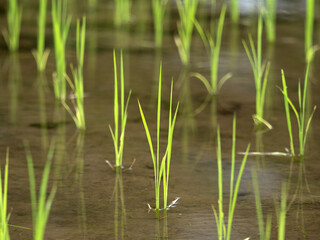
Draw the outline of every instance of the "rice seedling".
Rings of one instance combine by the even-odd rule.
[[[264,20],[266,27],[266,33],[267,39],[269,43],[273,43],[275,41],[276,37],[276,8],[277,0],[267,0],[266,3],[266,7],[262,9]]]
[[[46,20],[47,4],[47,0],[39,0],[39,5],[38,26],[38,34],[37,45],[37,49],[32,52],[35,58],[37,64],[37,68],[39,72],[41,72],[45,69],[47,61],[49,54],[49,49],[45,49],[45,34]]]
[[[37,199],[36,183],[35,178],[34,167],[31,153],[29,148],[29,144],[25,143],[26,155],[27,159],[29,176],[30,188],[30,193],[32,208],[33,232],[33,240],[40,240],[44,239],[45,230],[50,211],[55,194],[57,190],[57,186],[55,183],[53,186],[48,197],[47,196],[48,181],[49,179],[51,165],[54,153],[54,142],[52,142],[48,152],[47,158],[43,172],[40,188],[39,195]]]
[[[290,140],[290,151],[292,156],[296,156],[294,148],[292,128],[290,114],[290,107],[296,117],[298,126],[299,138],[299,153],[302,157],[304,154],[308,131],[316,108],[316,105],[308,118],[307,119],[306,112],[306,99],[309,76],[310,61],[308,62],[304,80],[303,93],[301,89],[301,85],[300,80],[298,86],[298,94],[299,112],[290,99],[288,95],[286,82],[285,75],[283,70],[281,70],[282,78],[282,83],[283,89],[279,89],[282,91],[284,98],[284,103],[287,122],[288,131]]]
[[[74,114],[63,98],[62,103],[73,119],[78,129],[85,129],[86,125],[85,123],[84,104],[84,98],[83,75],[83,69],[84,57],[85,47],[86,25],[86,19],[84,16],[80,25],[80,20],[77,20],[76,43],[77,68],[73,68],[71,64],[72,76],[73,74],[74,84],[67,77],[68,82],[72,89],[76,100],[73,104],[75,109],[75,113]]]
[[[123,161],[124,139],[128,113],[127,110],[131,94],[131,91],[130,91],[125,104],[124,91],[124,73],[123,58],[123,54],[121,50],[120,55],[120,105],[119,102],[118,77],[117,68],[116,53],[114,49],[113,53],[114,71],[114,131],[109,124],[109,129],[113,139],[115,154],[115,167],[120,170],[123,166]],[[120,110],[120,115],[119,113]]]
[[[272,218],[271,214],[269,214],[267,215],[266,224],[264,222],[264,218],[262,210],[262,206],[261,202],[258,177],[256,171],[257,170],[252,169],[252,182],[254,191],[256,210],[257,218],[258,222],[259,232],[259,236],[261,240],[268,240],[270,239],[271,231],[271,226]]]
[[[131,12],[131,7],[132,3],[131,0],[115,0],[114,22],[115,26],[118,27],[122,26],[122,25],[126,24],[130,21],[131,15],[130,10]]]
[[[168,1],[169,0],[152,0],[152,6],[154,22],[155,40],[155,44],[157,48],[161,48],[162,47],[163,33],[163,22],[166,8]]]
[[[4,39],[10,51],[13,52],[17,51],[19,48],[20,29],[21,25],[22,13],[22,7],[19,5],[18,0],[8,0],[8,7],[7,18],[8,30],[4,30],[3,33]]]
[[[5,240],[10,240],[8,225],[9,217],[10,219],[10,215],[11,214],[7,215],[7,203],[8,183],[8,182],[9,162],[9,148],[7,148],[6,155],[6,163],[4,171],[4,177],[2,181],[2,171],[0,166],[0,239]],[[3,185],[2,183],[3,180]]]
[[[230,0],[230,11],[231,19],[232,23],[237,24],[239,20],[239,0]]]
[[[260,14],[258,21],[257,36],[257,47],[255,47],[251,34],[249,34],[249,47],[244,40],[242,41],[253,71],[256,91],[256,112],[253,116],[254,121],[257,125],[261,124],[265,124],[269,128],[273,128],[268,122],[264,120],[263,116],[264,112],[264,105],[265,101],[266,89],[268,78],[270,63],[262,64],[262,27],[263,29],[262,18]]]
[[[225,82],[231,77],[231,73],[226,75],[218,82],[218,69],[219,59],[221,44],[222,34],[225,16],[226,10],[226,5],[223,5],[221,11],[217,28],[217,34],[209,33],[205,33],[203,29],[195,19],[195,25],[202,39],[206,49],[209,54],[210,62],[210,72],[211,72],[210,76],[211,80],[210,81],[200,73],[196,73],[192,74],[192,75],[200,80],[205,86],[210,94],[217,94],[220,89]],[[214,41],[213,36],[217,36]]]
[[[161,160],[160,157],[160,127],[161,105],[161,91],[162,79],[161,74],[162,68],[160,64],[159,81],[158,94],[157,117],[157,135],[156,153],[154,149],[149,129],[147,124],[146,119],[141,106],[139,100],[138,101],[139,108],[142,120],[145,130],[149,146],[154,169],[154,177],[156,206],[155,209],[158,218],[159,217],[160,205],[160,197],[161,179],[163,186],[163,210],[167,210],[171,206],[175,205],[179,198],[174,201],[168,206],[167,202],[169,183],[170,165],[171,161],[172,147],[173,135],[179,104],[177,104],[175,112],[172,117],[172,102],[173,86],[173,82],[171,82],[170,104],[169,115],[168,133],[166,150]]]
[[[180,20],[177,25],[178,31],[178,35],[180,36],[175,36],[174,40],[177,46],[181,60],[184,65],[188,65],[190,61],[190,52],[192,36],[194,25],[196,13],[198,5],[198,0],[178,0],[176,1],[180,18]]]
[[[231,232],[234,213],[240,184],[242,176],[247,159],[248,153],[250,148],[250,144],[247,146],[246,153],[243,158],[241,165],[235,185],[234,186],[235,174],[235,159],[236,137],[236,118],[234,114],[233,123],[233,130],[231,160],[230,188],[229,204],[228,215],[227,223],[225,223],[224,216],[225,216],[223,208],[223,176],[222,167],[221,146],[220,129],[218,125],[217,132],[217,155],[218,177],[218,185],[219,193],[218,208],[218,212],[212,204],[212,207],[216,222],[218,237],[219,240],[225,239],[228,240],[231,238]]]
[[[71,20],[71,16],[67,16],[67,11],[66,13],[67,5],[67,1],[57,0],[52,0],[52,17],[53,27],[54,43],[56,63],[56,67],[57,71],[53,75],[53,81],[54,91],[56,99],[63,100],[66,98],[66,56],[66,43],[69,29]]]
[[[306,3],[306,11],[305,30],[305,52],[307,62],[308,60],[308,56],[307,56],[310,49],[312,48],[313,44],[313,35],[314,21],[314,17],[315,1],[313,0],[307,0]]]

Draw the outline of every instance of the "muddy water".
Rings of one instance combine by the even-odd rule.
[[[275,128],[271,131],[255,131],[252,116],[255,111],[255,91],[252,71],[240,40],[246,37],[248,32],[255,32],[255,18],[249,1],[243,1],[241,7],[243,15],[239,28],[232,27],[228,19],[225,25],[219,70],[220,77],[229,72],[234,75],[222,88],[218,98],[203,106],[207,93],[201,82],[188,77],[190,72],[199,72],[209,77],[210,72],[208,58],[199,38],[194,38],[189,69],[183,69],[173,39],[177,14],[173,3],[170,18],[166,23],[163,51],[159,54],[154,50],[150,6],[141,0],[134,7],[133,21],[128,30],[115,31],[112,26],[112,5],[98,2],[98,6],[90,8],[70,2],[70,10],[74,17],[88,11],[88,27],[85,72],[85,108],[87,129],[84,134],[77,131],[71,117],[54,100],[52,85],[52,73],[55,67],[53,50],[50,55],[46,73],[39,77],[31,51],[36,45],[36,3],[25,6],[21,38],[21,51],[14,56],[6,52],[2,40],[0,54],[1,71],[0,84],[0,143],[1,163],[3,167],[6,146],[10,146],[10,163],[8,203],[11,213],[10,224],[31,228],[32,224],[27,167],[23,141],[28,141],[34,158],[36,175],[39,182],[48,148],[52,139],[56,141],[56,152],[51,181],[57,181],[59,188],[53,204],[46,232],[46,239],[215,239],[217,235],[211,204],[217,205],[218,195],[216,157],[216,126],[220,125],[222,138],[224,181],[225,187],[224,200],[227,206],[228,198],[233,111],[237,113],[237,151],[244,151],[249,142],[252,150],[264,152],[283,151],[289,144],[282,95],[276,86],[281,86],[280,70],[285,69],[289,94],[297,105],[297,82],[304,77],[303,4],[299,1],[280,1],[276,43],[272,46],[264,44],[264,56],[272,62],[266,101],[265,117]],[[251,169],[256,168],[259,175],[260,191],[264,214],[272,213],[272,239],[276,239],[277,230],[275,204],[279,202],[282,182],[288,182],[289,188],[286,233],[288,239],[317,239],[319,234],[320,215],[319,152],[318,148],[320,119],[316,111],[308,139],[305,160],[301,162],[284,157],[249,157],[241,184],[235,215],[232,235],[232,239],[259,239],[254,196],[251,178]],[[161,142],[165,143],[166,138],[170,83],[172,76],[175,84],[174,98],[181,103],[175,134],[170,180],[169,202],[180,196],[179,205],[168,212],[168,217],[157,221],[153,212],[148,213],[147,203],[154,204],[153,176],[152,163],[136,100],[140,100],[147,116],[151,131],[155,132],[155,111],[157,84],[156,78],[161,60],[163,64],[163,108],[161,132]],[[107,126],[113,123],[113,74],[112,51],[114,46],[124,48],[127,90],[132,89],[125,143],[124,164],[127,168],[136,159],[133,169],[117,175],[105,164],[105,159],[112,161],[114,157],[112,141]],[[316,54],[308,96],[308,111],[320,103],[318,96],[320,71],[316,68],[320,59]],[[10,231],[11,239],[32,239],[32,231],[11,226]],[[74,42],[75,31],[71,29],[68,48],[68,59],[70,63],[75,61]],[[51,31],[48,23],[47,43],[52,49]],[[237,155],[237,171],[243,156]],[[1,14],[1,26],[5,25],[5,16]],[[200,107],[204,108],[198,115],[192,114]],[[315,31],[315,42],[317,44],[319,32]]]

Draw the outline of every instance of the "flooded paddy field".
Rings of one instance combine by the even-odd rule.
[[[265,125],[255,126],[252,116],[256,113],[256,91],[253,72],[242,42],[251,33],[256,44],[258,16],[260,9],[256,1],[239,1],[240,18],[237,24],[232,23],[228,5],[222,35],[218,73],[219,80],[228,73],[232,74],[217,93],[210,95],[204,84],[194,76],[196,72],[210,78],[210,60],[202,39],[194,27],[190,52],[190,62],[186,67],[182,63],[174,38],[178,35],[177,26],[179,16],[176,1],[169,1],[164,19],[163,43],[161,48],[155,48],[152,6],[148,0],[132,0],[130,21],[117,28],[114,24],[114,1],[78,1],[68,0],[68,12],[72,17],[66,48],[66,73],[71,78],[70,64],[77,65],[76,50],[76,19],[86,15],[86,47],[83,66],[85,130],[78,130],[71,116],[54,94],[53,77],[56,67],[51,15],[51,1],[48,2],[45,45],[50,51],[45,70],[39,74],[32,50],[37,48],[37,26],[38,1],[22,1],[23,9],[19,50],[14,53],[8,51],[4,38],[0,40],[0,161],[3,176],[7,146],[9,150],[8,198],[9,230],[11,239],[33,239],[33,227],[28,168],[25,143],[28,142],[33,159],[38,190],[50,145],[54,142],[54,153],[47,192],[49,194],[52,186],[57,186],[46,228],[44,239],[219,239],[212,204],[217,210],[219,197],[217,155],[217,130],[219,125],[221,135],[223,182],[223,197],[226,223],[228,215],[232,143],[232,125],[235,112],[237,124],[235,174],[237,178],[245,150],[250,142],[250,150],[240,184],[231,233],[231,239],[262,239],[258,225],[255,194],[252,177],[253,170],[258,176],[261,204],[265,223],[269,214],[271,221],[271,239],[278,239],[280,206],[282,184],[286,183],[285,239],[318,239],[320,220],[320,147],[320,124],[319,109],[315,110],[306,139],[304,156],[299,156],[299,141],[297,120],[291,110],[293,138],[296,156],[292,157],[286,150],[290,145],[282,86],[281,68],[285,74],[288,93],[293,105],[298,106],[298,82],[304,83],[306,67],[305,38],[305,2],[279,0],[277,4],[276,41],[268,44],[264,26],[262,40],[262,60],[271,62],[266,88],[263,119],[273,126],[269,130]],[[148,205],[155,206],[154,171],[148,143],[137,100],[139,99],[147,120],[154,146],[156,146],[158,82],[160,64],[162,64],[162,112],[159,133],[161,154],[166,151],[171,83],[173,79],[173,105],[180,104],[173,136],[168,203],[179,197],[176,207],[169,209],[165,217],[158,219]],[[124,139],[123,170],[117,173],[106,164],[105,159],[114,165],[115,151],[108,125],[114,126],[114,71],[113,52],[115,48],[119,62],[119,50],[123,49],[125,95],[132,91],[128,109],[128,116]],[[319,52],[316,51],[309,67],[305,110],[307,118],[312,114],[314,106],[320,106],[319,91]],[[199,1],[196,18],[204,29],[208,28],[210,21],[218,22],[222,2],[218,1],[213,13],[210,1]],[[314,17],[313,46],[319,45],[319,17],[316,13]],[[0,29],[7,29],[6,4],[0,3]],[[68,86],[66,102],[72,107],[72,90]],[[161,188],[160,195],[160,206],[163,197]]]

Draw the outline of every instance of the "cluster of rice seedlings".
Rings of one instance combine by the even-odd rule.
[[[239,0],[230,0],[230,12],[232,24],[233,23],[235,24],[238,23],[239,19]]]
[[[6,157],[6,163],[4,171],[4,177],[2,181],[2,171],[0,167],[0,239],[5,240],[10,240],[8,225],[10,215],[11,214],[7,215],[7,200],[8,186],[8,182],[9,162],[9,148],[7,148]],[[3,180],[3,185],[2,183]]]
[[[131,6],[132,4],[131,0],[115,0],[115,6],[114,19],[114,23],[116,27],[119,27],[123,25],[128,23],[130,21],[131,13],[130,15],[131,10]]]
[[[218,235],[218,239],[220,240],[224,239],[229,240],[231,237],[231,232],[234,213],[240,184],[242,176],[247,159],[248,154],[250,147],[250,143],[248,146],[245,154],[243,158],[236,182],[234,186],[235,174],[235,159],[236,137],[236,118],[234,115],[233,122],[233,131],[232,144],[231,163],[230,186],[229,206],[227,223],[225,223],[224,216],[225,216],[223,208],[223,178],[222,165],[221,148],[220,127],[217,128],[217,155],[218,177],[218,185],[219,193],[218,208],[218,212],[212,205],[216,222]]]
[[[192,36],[194,25],[198,4],[198,0],[177,0],[177,5],[180,18],[180,20],[177,25],[178,31],[178,35],[180,36],[175,36],[175,42],[177,46],[181,60],[184,65],[188,65],[190,61],[190,52]]]
[[[82,25],[80,24],[80,20],[77,20],[76,43],[77,68],[75,68],[71,65],[73,80],[74,78],[74,84],[69,80],[69,84],[74,92],[74,96],[76,100],[73,104],[75,109],[75,113],[73,113],[69,106],[62,99],[62,103],[70,114],[74,121],[78,129],[85,129],[86,125],[85,123],[84,104],[84,98],[83,75],[83,68],[84,58],[85,46],[86,24],[86,18],[83,16]]]
[[[18,0],[8,0],[8,7],[7,18],[8,30],[5,30],[3,33],[4,38],[7,45],[10,51],[14,52],[18,50],[19,48],[20,29],[21,25],[22,11],[22,7],[19,5]]]
[[[308,62],[307,66],[304,80],[303,93],[302,93],[300,80],[298,86],[298,92],[299,112],[290,99],[288,95],[286,82],[285,75],[283,70],[281,70],[282,78],[282,83],[283,89],[281,90],[283,94],[284,98],[284,103],[287,122],[288,130],[290,141],[290,152],[292,156],[296,156],[294,148],[292,128],[290,114],[290,108],[294,113],[296,117],[298,126],[299,138],[299,146],[300,156],[303,156],[304,154],[307,136],[313,115],[315,111],[316,107],[314,107],[313,111],[307,119],[306,112],[306,103],[307,91],[309,76],[310,62]]]
[[[307,62],[308,60],[308,53],[311,48],[312,48],[313,44],[313,35],[314,21],[314,17],[315,1],[313,0],[307,0],[306,3],[306,10],[305,29],[305,52]]]
[[[221,44],[222,34],[225,16],[226,10],[226,6],[224,5],[221,10],[221,11],[217,28],[217,34],[209,33],[205,33],[203,29],[197,21],[195,21],[195,25],[202,39],[210,58],[210,67],[211,75],[210,73],[211,81],[210,81],[201,74],[199,73],[194,73],[193,76],[197,77],[205,86],[210,94],[217,94],[220,89],[225,82],[227,80],[231,77],[231,73],[226,75],[218,82],[218,71],[219,59]],[[214,40],[213,36],[216,36],[216,39]]]
[[[46,20],[47,4],[47,0],[39,0],[39,5],[38,26],[38,31],[37,50],[32,51],[35,58],[37,64],[37,68],[39,72],[41,72],[45,69],[47,61],[49,54],[50,51],[47,49],[45,51],[45,34]]]
[[[161,97],[161,89],[162,81],[161,72],[162,70],[160,65],[159,80],[158,95],[157,118],[157,142],[156,153],[154,150],[152,141],[149,129],[147,124],[146,119],[141,106],[139,100],[138,101],[139,108],[142,120],[145,130],[149,146],[154,169],[155,193],[156,205],[155,210],[158,218],[159,217],[160,203],[160,197],[161,179],[163,184],[163,202],[164,200],[163,209],[165,211],[169,208],[167,202],[169,182],[170,166],[171,161],[172,147],[173,135],[177,114],[179,106],[178,102],[174,115],[172,117],[172,102],[173,86],[173,82],[171,82],[170,104],[168,129],[167,144],[166,150],[161,160],[160,157],[160,131]],[[174,201],[173,205],[176,203]]]
[[[115,167],[120,170],[123,166],[122,162],[123,162],[124,139],[125,135],[125,130],[127,121],[127,117],[128,113],[127,110],[131,94],[131,91],[130,91],[125,104],[124,89],[125,89],[124,82],[124,73],[123,58],[123,54],[121,50],[120,55],[120,105],[119,102],[118,77],[117,68],[116,54],[114,49],[113,53],[114,69],[114,132],[109,124],[109,129],[113,140],[115,152]],[[119,113],[120,110],[120,115]]]
[[[25,144],[28,167],[30,187],[30,193],[32,208],[33,232],[33,240],[43,240],[44,238],[45,230],[50,211],[52,204],[54,198],[57,190],[57,186],[55,183],[53,186],[48,197],[47,196],[48,181],[49,179],[51,165],[54,153],[54,143],[53,141],[49,149],[41,181],[40,189],[38,198],[37,199],[36,183],[35,178],[34,167],[31,153],[28,144]]]
[[[266,6],[263,10],[263,15],[266,27],[266,33],[268,42],[272,43],[275,41],[276,37],[276,8],[277,0],[267,0],[266,2]]]
[[[53,81],[54,91],[56,99],[63,100],[66,98],[66,50],[65,48],[69,29],[71,21],[71,17],[67,15],[66,8],[67,10],[67,1],[57,0],[52,0],[52,18],[53,26],[54,44],[56,63],[56,72],[53,76]]]
[[[169,0],[152,0],[152,6],[154,22],[155,40],[155,44],[157,48],[161,48],[162,47],[163,35],[163,22],[166,8],[168,1]]]
[[[263,27],[262,18],[260,14],[258,21],[257,36],[257,47],[255,47],[251,34],[249,34],[249,47],[243,39],[243,44],[253,70],[256,92],[256,112],[253,118],[257,125],[264,123],[268,128],[272,128],[272,126],[264,120],[263,116],[264,112],[264,108],[266,89],[268,78],[270,63],[262,64],[262,29]]]

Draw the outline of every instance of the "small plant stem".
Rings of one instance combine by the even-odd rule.
[[[239,0],[231,0],[230,3],[230,8],[231,20],[233,24],[237,24],[239,20]]]

